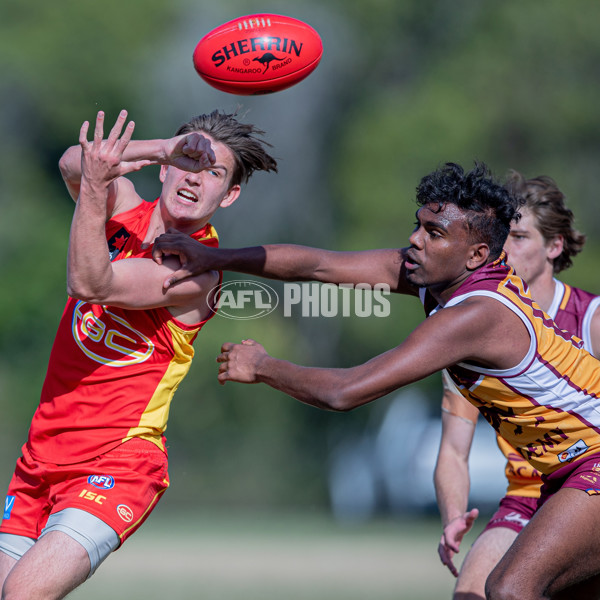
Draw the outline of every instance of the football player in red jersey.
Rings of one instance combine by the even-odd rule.
[[[195,337],[212,314],[212,291],[221,276],[215,271],[204,272],[165,294],[161,287],[162,280],[179,266],[178,261],[156,264],[151,258],[151,243],[157,234],[173,226],[189,234],[195,243],[217,246],[217,234],[208,221],[219,207],[230,206],[238,197],[242,186],[255,170],[276,171],[276,161],[268,154],[256,128],[220,111],[198,116],[182,126],[172,139],[131,141],[134,125],[122,110],[108,137],[104,140],[104,113],[97,115],[92,141],[88,141],[88,122],[83,124],[78,145],[67,150],[60,161],[61,174],[76,204],[69,240],[67,288],[69,295],[52,350],[40,401],[7,493],[0,533],[0,584],[3,598],[62,598],[93,574],[100,563],[143,523],[169,485],[164,433],[173,394],[190,367]],[[125,175],[150,164],[160,164],[161,194],[155,202],[145,202]]]
[[[462,538],[469,531],[478,513],[477,509],[467,510],[469,490],[468,458],[479,411],[463,397],[444,372],[444,393],[442,401],[442,436],[434,479],[444,530],[438,551],[443,562],[457,578],[454,595],[455,600],[483,600],[485,583],[488,575],[536,511],[542,483],[540,475],[515,449],[498,437],[498,445],[507,458],[506,474],[509,484],[507,494],[500,502],[500,506],[467,554],[459,573],[453,563],[453,556],[458,552]],[[525,200],[520,221],[512,225],[505,247],[509,262],[527,283],[532,297],[559,327],[582,339],[586,350],[595,355],[600,354],[600,297],[560,282],[554,276],[572,265],[572,257],[581,251],[586,238],[573,227],[573,213],[565,204],[565,197],[551,177],[541,176],[528,180],[514,170],[506,183],[510,190]]]

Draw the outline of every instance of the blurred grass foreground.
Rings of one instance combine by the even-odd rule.
[[[440,532],[439,519],[384,519],[352,524],[342,524],[325,515],[309,513],[301,514],[165,514],[159,508],[142,529],[106,561],[94,576],[70,597],[89,600],[119,598],[152,600],[157,599],[201,598],[207,600],[267,600],[271,599],[300,600],[317,599],[430,600],[450,597],[454,579],[439,561],[436,550]],[[472,533],[463,541],[465,554],[477,532]]]

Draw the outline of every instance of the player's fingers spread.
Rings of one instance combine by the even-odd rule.
[[[81,145],[84,150],[88,148],[89,147],[89,143],[87,138],[89,127],[89,121],[84,121],[80,129],[79,140],[80,145]]]
[[[117,148],[121,155],[122,154],[131,140],[135,127],[135,121],[130,121],[127,125],[123,134],[119,140]],[[129,163],[133,166],[138,168],[134,170],[138,170],[147,164],[150,164],[150,161],[139,161],[137,162]],[[138,164],[143,162],[145,164]]]
[[[125,121],[127,117],[127,110],[121,110],[108,136],[107,140],[111,146],[116,143],[122,130]]]
[[[103,139],[104,132],[103,128],[104,118],[104,111],[99,111],[97,115],[94,133],[94,143],[100,143]]]

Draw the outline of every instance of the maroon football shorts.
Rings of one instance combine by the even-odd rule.
[[[538,508],[539,499],[528,497],[512,495],[507,495],[500,501],[498,510],[496,511],[484,529],[484,531],[496,528],[507,528],[519,533],[529,521]]]

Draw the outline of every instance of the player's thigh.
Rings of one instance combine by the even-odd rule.
[[[593,580],[600,572],[600,537],[596,534],[600,526],[600,495],[591,496],[579,489],[563,488],[551,497],[538,511],[521,533],[488,578],[486,589],[489,600],[503,599],[535,600],[562,593],[577,581]]]
[[[11,569],[13,568],[17,561],[12,557],[0,551],[0,591],[2,588],[3,584]]]
[[[488,576],[517,537],[517,533],[511,529],[503,527],[497,527],[484,531],[476,540],[467,554],[461,567],[455,588],[454,600],[485,600],[485,583]]]
[[[20,598],[54,600],[62,598],[86,580],[90,569],[90,561],[87,552],[83,546],[64,533],[59,531],[48,533],[33,545],[11,569],[4,583],[2,599]]]

